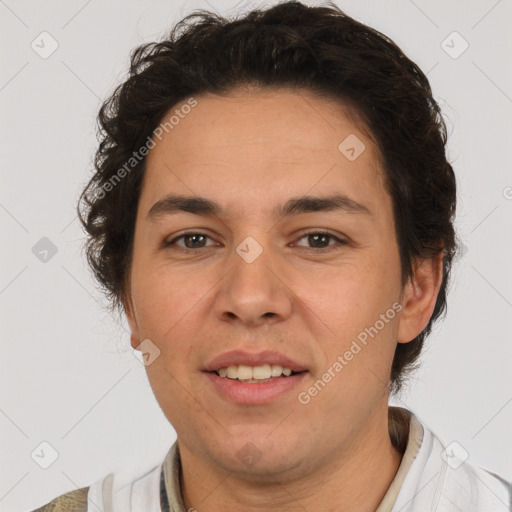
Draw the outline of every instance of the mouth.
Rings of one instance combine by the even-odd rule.
[[[212,361],[203,371],[213,385],[218,394],[224,399],[238,404],[253,405],[270,403],[287,394],[301,382],[308,372],[305,368],[281,354],[273,352],[264,352],[257,354],[246,353],[237,351],[224,354]]]
[[[214,372],[219,377],[246,383],[253,384],[271,382],[276,379],[285,378],[296,375],[304,372],[297,372],[293,371],[289,368],[273,364],[265,364],[256,366],[240,365],[232,365],[220,368]]]

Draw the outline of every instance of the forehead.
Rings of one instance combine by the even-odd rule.
[[[379,199],[370,197],[382,191],[382,175],[378,150],[362,129],[353,111],[338,101],[320,97],[303,90],[286,90],[245,89],[233,91],[227,95],[203,94],[195,97],[197,105],[190,109],[184,109],[178,117],[182,103],[175,106],[163,117],[161,127],[173,115],[174,124],[168,124],[147,157],[142,200],[155,201],[166,192],[178,189],[180,193],[208,195],[214,191],[221,192],[227,200],[229,195],[234,201],[242,191],[247,198],[253,195],[270,197],[269,192],[294,195],[312,192],[332,192],[334,187],[340,188],[339,192],[352,196],[356,201],[366,196],[366,204]]]
[[[297,160],[310,154],[337,151],[340,143],[349,135],[357,136],[360,140],[367,138],[362,132],[355,111],[337,100],[317,96],[308,91],[281,89],[275,90],[258,89],[254,90],[235,90],[227,95],[219,95],[208,93],[196,97],[196,106],[180,116],[173,115],[182,108],[185,102],[175,106],[163,117],[161,126],[165,127],[165,122],[172,117],[174,124],[165,130],[155,149],[150,152],[149,161],[167,148],[173,148],[173,159],[192,161],[211,155],[221,155],[226,159],[236,159],[245,154],[251,145],[265,147],[273,156],[285,161]],[[367,148],[371,154],[376,152],[374,147]],[[261,161],[267,155],[261,154]],[[190,152],[193,147],[198,151]]]

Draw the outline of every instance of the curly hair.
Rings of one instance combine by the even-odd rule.
[[[412,276],[414,259],[433,257],[443,252],[443,277],[434,310],[426,328],[413,341],[397,344],[390,376],[391,393],[398,393],[409,373],[416,369],[424,341],[436,319],[446,312],[446,297],[452,261],[457,249],[453,220],[456,206],[456,185],[454,172],[445,155],[446,127],[426,76],[391,39],[378,31],[353,19],[331,2],[313,8],[294,1],[285,1],[266,9],[257,9],[233,19],[227,19],[209,11],[197,10],[182,19],[162,41],[142,44],[132,51],[128,77],[103,104],[98,115],[99,146],[94,159],[95,172],[80,196],[77,209],[79,218],[87,233],[85,248],[89,265],[113,309],[122,312],[128,296],[127,286],[131,265],[136,214],[145,168],[144,148],[167,113],[180,102],[202,93],[228,94],[237,87],[252,86],[276,89],[285,87],[305,90],[337,100],[354,110],[380,152],[387,190],[391,196],[401,265],[402,286]]]

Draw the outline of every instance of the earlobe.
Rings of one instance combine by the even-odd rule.
[[[404,289],[402,304],[403,309],[400,317],[397,340],[400,343],[406,343],[416,338],[425,328],[428,324],[434,310],[442,280],[443,274],[442,251],[438,255],[431,258],[418,260],[416,262],[413,276],[408,281]]]
[[[134,311],[133,305],[130,299],[123,298],[122,302],[126,317],[127,318],[131,333],[130,336],[130,342],[133,349],[137,349],[140,344],[141,343]]]
[[[132,330],[132,332],[130,338],[130,343],[131,345],[134,350],[139,350],[138,348],[140,345],[140,338],[139,336],[134,334]]]

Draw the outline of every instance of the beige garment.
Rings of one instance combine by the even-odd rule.
[[[57,497],[45,505],[31,512],[97,512],[101,510],[95,503],[92,510],[88,508],[88,496],[90,485],[64,494]],[[168,504],[165,486],[163,465],[160,472],[160,504],[161,512],[175,512],[175,509],[170,510]],[[104,500],[105,511],[111,509]]]
[[[412,464],[418,453],[423,440],[424,433],[422,424],[418,420],[411,412],[406,409],[392,406],[389,409],[389,432],[393,444],[398,451],[403,454],[402,459],[396,474],[381,502],[375,512],[391,512],[398,495],[403,482]]]
[[[89,487],[84,487],[61,495],[45,505],[31,512],[87,512],[87,494]]]

